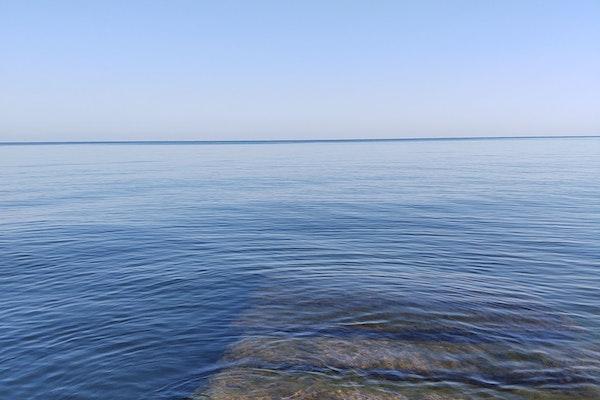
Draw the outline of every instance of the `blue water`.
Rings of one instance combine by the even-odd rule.
[[[96,144],[0,146],[0,399],[312,399],[600,399],[600,138],[555,139],[237,144]]]

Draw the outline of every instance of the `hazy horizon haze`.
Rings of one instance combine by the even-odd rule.
[[[600,135],[600,1],[508,1],[496,4],[471,1],[376,2],[344,1],[288,3],[269,1],[244,2],[234,1],[212,2],[179,1],[82,2],[66,1],[0,2],[0,141],[176,140],[255,140],[550,135]]]

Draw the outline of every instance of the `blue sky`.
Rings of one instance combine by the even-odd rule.
[[[40,1],[0,0],[0,140],[258,139],[600,134],[600,1],[241,1]]]

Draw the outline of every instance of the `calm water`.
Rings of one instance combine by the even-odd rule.
[[[424,399],[600,399],[600,138],[564,139],[212,145],[58,145],[0,146],[0,399],[39,400],[66,399]]]

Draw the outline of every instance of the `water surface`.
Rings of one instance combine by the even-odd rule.
[[[124,144],[0,146],[0,398],[37,400],[62,399],[424,399],[599,399],[600,390],[600,138],[247,144]]]

